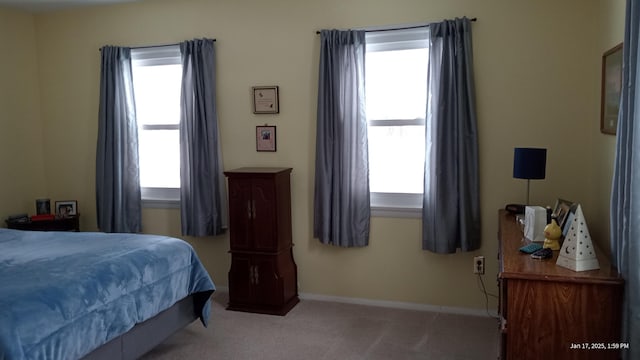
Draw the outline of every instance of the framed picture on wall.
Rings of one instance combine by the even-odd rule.
[[[262,151],[267,152],[276,152],[276,126],[271,126],[265,125],[263,126],[256,126],[256,150],[260,152]]]
[[[600,128],[602,133],[616,135],[617,124],[621,93],[622,77],[622,66],[623,44],[621,43],[605,52],[602,57],[602,71],[601,94],[601,119]]]
[[[257,86],[252,88],[253,98],[253,110],[254,114],[275,114],[279,113],[279,90],[278,86]]]

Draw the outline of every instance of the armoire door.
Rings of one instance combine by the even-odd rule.
[[[252,290],[254,274],[253,267],[250,256],[239,254],[233,254],[231,267],[229,271],[229,296],[231,302],[244,303],[254,303],[253,288]]]
[[[252,248],[252,221],[253,215],[252,192],[252,184],[251,179],[229,179],[229,204],[230,246],[231,250],[247,250]]]
[[[252,260],[252,264],[255,270],[254,287],[254,297],[258,303],[268,306],[277,306],[282,305],[283,301],[282,291],[280,285],[281,281],[278,276],[277,262],[277,258],[272,256],[254,256]]]
[[[252,225],[254,250],[272,252],[278,250],[276,189],[273,178],[254,178],[252,181],[252,200],[253,212]]]

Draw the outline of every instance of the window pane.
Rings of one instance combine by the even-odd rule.
[[[426,109],[427,91],[428,49],[413,49],[411,50],[367,52],[366,57],[366,88],[367,116],[368,120],[380,120],[425,118]]]
[[[140,182],[142,187],[159,187],[164,188],[171,187],[180,188],[180,171],[179,130],[139,130],[139,152],[140,174]]]
[[[134,90],[138,125],[155,124],[178,124],[180,117],[180,98],[182,69],[182,65],[161,65],[159,66],[141,66],[133,67]]]
[[[369,126],[368,131],[370,171],[370,192],[398,193],[423,193],[425,147],[424,149],[424,126]]]

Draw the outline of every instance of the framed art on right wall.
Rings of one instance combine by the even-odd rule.
[[[623,44],[621,43],[602,54],[602,72],[601,95],[601,116],[600,129],[602,133],[615,135],[616,131],[620,102],[622,79],[622,66]]]

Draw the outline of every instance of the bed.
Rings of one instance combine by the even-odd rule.
[[[207,326],[210,310],[209,298],[215,290],[214,284],[191,246],[180,239],[156,235],[59,232],[43,232],[0,229],[0,359],[131,359],[139,357],[177,330],[198,318]]]

